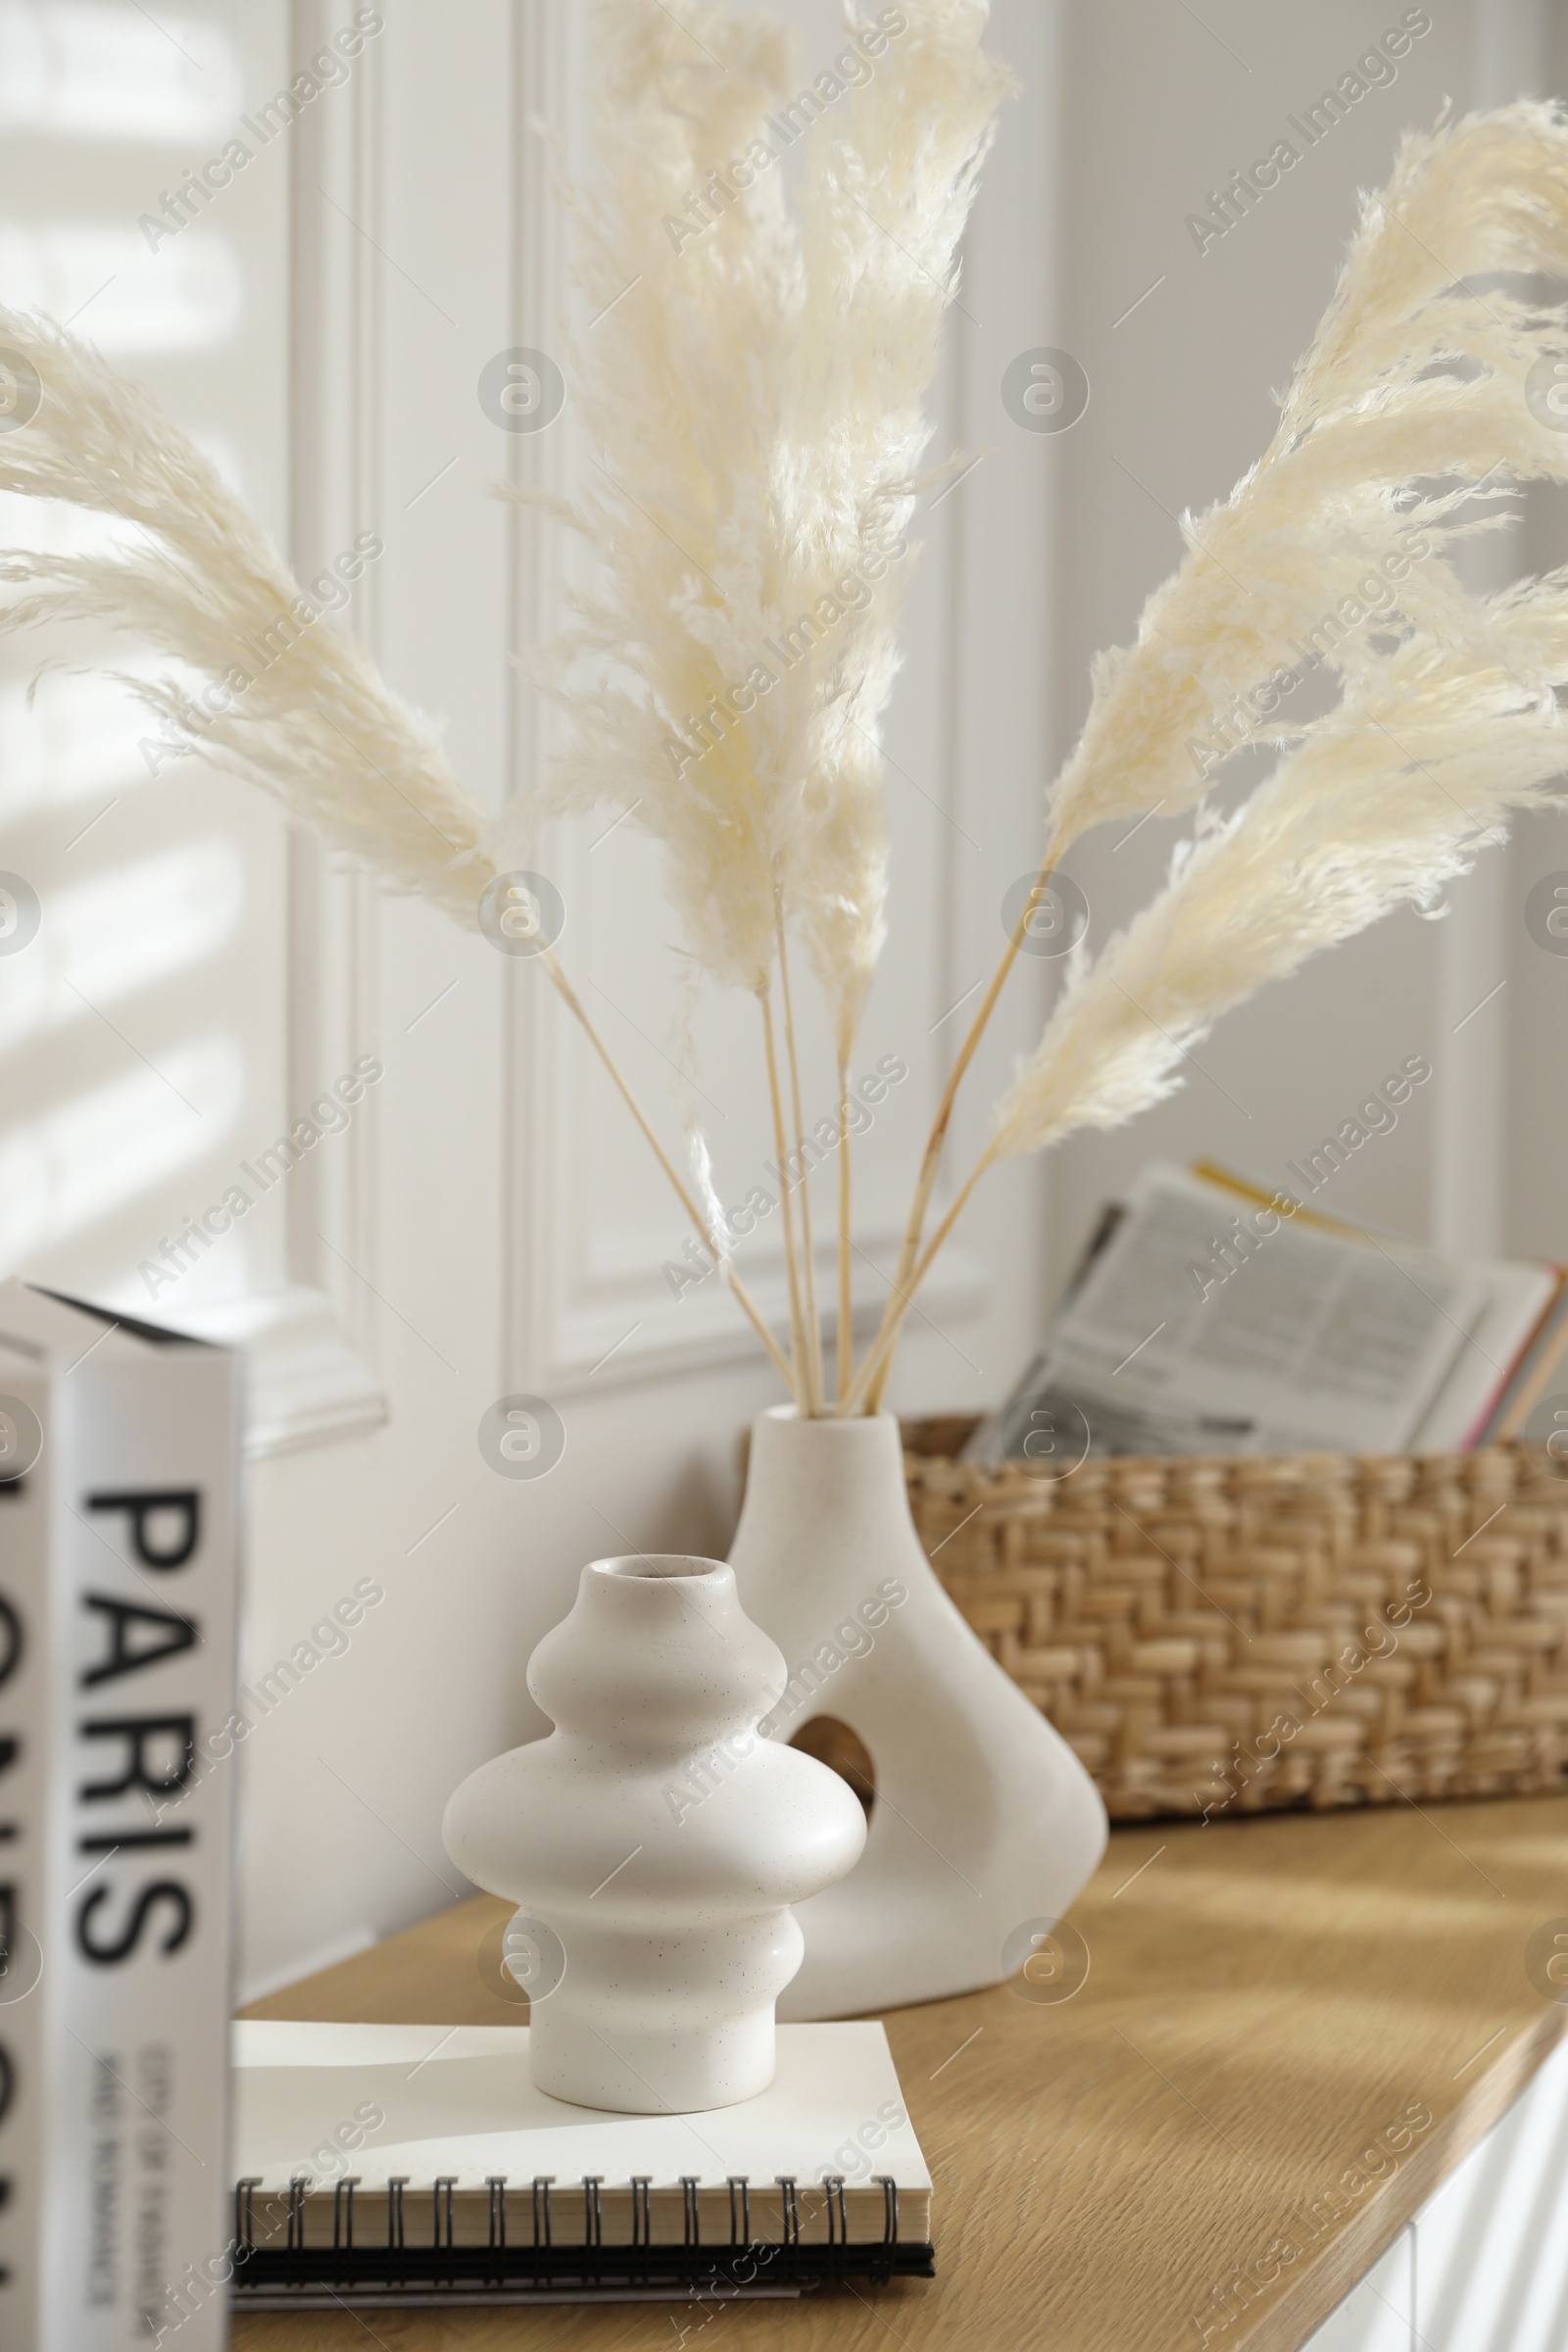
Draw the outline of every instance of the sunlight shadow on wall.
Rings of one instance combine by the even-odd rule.
[[[216,1148],[234,1125],[243,1100],[245,1067],[238,1041],[220,1033],[166,1052],[161,1063],[76,1096],[0,1137],[0,1278],[10,1274],[25,1259],[74,1234]]]

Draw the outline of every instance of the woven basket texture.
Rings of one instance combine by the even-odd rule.
[[[1568,1485],[1539,1453],[1507,1446],[1457,1456],[1095,1459],[1060,1477],[1027,1462],[970,1465],[956,1458],[974,1422],[952,1416],[905,1425],[906,1459],[914,1523],[946,1590],[1002,1666],[1059,1729],[1094,1776],[1113,1819],[1488,1796],[1568,1788]]]

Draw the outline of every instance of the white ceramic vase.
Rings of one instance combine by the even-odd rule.
[[[765,1412],[754,1426],[744,1507],[731,1554],[743,1608],[782,1648],[790,1670],[784,1696],[764,1727],[783,1742],[819,1715],[846,1723],[869,1751],[876,1788],[864,1855],[847,1877],[799,1907],[807,1958],[778,2005],[784,2019],[828,2018],[952,1995],[1003,1981],[1027,1957],[1031,1940],[1060,1917],[1091,1876],[1105,1847],[1107,1817],[1092,1780],[1065,1741],[992,1658],[950,1600],[923,1551],[909,1513],[898,1422],[891,1416],[805,1421],[788,1406]]]
[[[729,1566],[680,1554],[597,1561],[584,1569],[574,1607],[532,1653],[527,1686],[557,1729],[475,1771],[451,1797],[442,1830],[450,1855],[476,1884],[522,1906],[534,1964],[529,2059],[534,2083],[554,2096],[587,2106],[638,2112],[692,2112],[739,2102],[764,2089],[775,2073],[774,2002],[801,1963],[802,1936],[789,1908],[851,1869],[865,1842],[862,1806],[836,1773],[762,1737],[757,1726],[786,1681],[775,1644],[743,1613]]]

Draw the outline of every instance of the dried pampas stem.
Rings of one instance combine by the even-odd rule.
[[[890,1372],[901,1327],[919,1288],[982,1178],[1000,1155],[994,1143],[986,1148],[964,1180],[918,1259],[890,1293],[889,1304],[877,1334],[849,1392],[841,1398],[840,1411],[849,1416],[863,1408],[866,1413],[876,1413]]]
[[[1036,911],[1055,863],[1054,838],[1049,841],[1030,891],[951,1068],[926,1139],[905,1234],[886,1308],[872,1348],[881,1359],[865,1390],[867,1412],[879,1411],[892,1364],[892,1349],[882,1350],[881,1342],[890,1335],[898,1302],[909,1289],[958,1089],[973,1057],[1026,936],[1031,915]],[[944,1237],[953,1220],[951,1215],[943,1227]]]
[[[535,960],[541,961],[555,989],[581,1027],[634,1119],[729,1288],[786,1385],[795,1387],[791,1367],[725,1251],[717,1224],[696,1203],[595,1025],[551,950],[546,947]]]
[[[792,1369],[791,1390],[799,1410],[808,1411],[807,1347],[789,1173],[788,1145],[778,1069],[770,990],[763,988],[759,997],[764,1043],[765,1063],[775,1147],[775,1163],[779,1172],[782,1224],[790,1309]]]
[[[850,1102],[850,1070],[847,1056],[841,1053],[838,1067],[839,1173],[838,1203],[838,1307],[836,1403],[842,1411],[849,1393],[853,1370],[853,1290],[851,1261],[852,1195]]]
[[[792,1110],[800,1187],[800,1226],[804,1298],[807,1392],[807,1411],[810,1417],[820,1417],[824,1406],[823,1359],[809,1200],[809,1164],[807,1158],[796,1033],[791,989],[787,935],[780,901],[776,901],[776,936]]]

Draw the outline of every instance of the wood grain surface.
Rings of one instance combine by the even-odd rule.
[[[1479,2135],[1511,2104],[1568,2021],[1527,1977],[1526,1946],[1537,1928],[1568,1913],[1568,1798],[1538,1797],[1435,1808],[1154,1825],[1120,1830],[1071,1919],[1089,1951],[1089,1976],[1067,2001],[1032,2001],[1011,1986],[888,2014],[887,2031],[935,2183],[937,2281],[818,2290],[797,2301],[242,2318],[235,2327],[240,2352],[452,2352],[530,2345],[561,2352],[864,2352],[958,2346],[989,2352],[1171,2352],[1206,2344],[1231,2352],[1296,2352]],[[250,2008],[250,2016],[454,2023],[522,2022],[482,1981],[477,1951],[507,1907],[480,1897]]]

